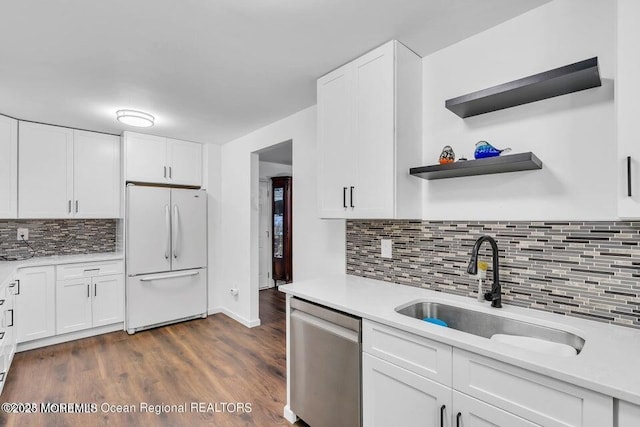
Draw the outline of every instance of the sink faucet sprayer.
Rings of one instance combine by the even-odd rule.
[[[493,264],[492,268],[493,272],[493,282],[491,291],[484,294],[484,299],[491,302],[491,306],[497,308],[502,308],[501,299],[501,287],[499,279],[499,266],[498,247],[496,242],[491,236],[484,235],[477,239],[472,250],[471,257],[467,270],[468,273],[476,276],[478,268],[478,253],[481,246],[484,241],[488,241],[491,245],[492,251]]]

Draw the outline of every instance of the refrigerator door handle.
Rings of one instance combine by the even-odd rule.
[[[165,218],[166,234],[165,255],[165,259],[169,259],[170,254],[171,238],[171,228],[170,209],[169,205],[165,205]]]
[[[159,275],[147,277],[140,278],[140,282],[145,282],[149,281],[160,280],[178,278],[194,276],[201,274],[198,270],[193,272],[181,273],[175,274]]]
[[[178,259],[178,244],[179,240],[178,236],[179,230],[179,226],[178,222],[179,220],[179,216],[178,205],[174,205],[173,210],[173,224],[172,228],[173,234],[173,255],[174,259]]]

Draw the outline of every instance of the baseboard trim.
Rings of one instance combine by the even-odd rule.
[[[294,412],[290,409],[289,404],[284,407],[283,415],[286,420],[292,424],[294,424],[298,419],[298,418]]]
[[[73,332],[65,334],[29,341],[17,344],[16,352],[20,352],[62,343],[99,335],[112,332],[120,331],[124,331],[124,323],[120,322],[115,324]]]
[[[221,313],[225,315],[247,327],[250,328],[256,327],[261,325],[260,319],[250,320],[238,315],[227,309],[223,307],[216,307],[208,309],[208,313],[209,315]]]

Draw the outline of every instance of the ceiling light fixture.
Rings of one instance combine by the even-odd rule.
[[[135,110],[118,110],[116,113],[117,120],[127,125],[139,127],[150,127],[154,125],[155,118],[150,114]]]

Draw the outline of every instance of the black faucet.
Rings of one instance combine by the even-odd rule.
[[[490,244],[492,249],[493,265],[492,269],[493,271],[493,282],[491,291],[484,294],[484,299],[491,302],[491,306],[497,308],[502,308],[501,299],[501,287],[499,279],[499,266],[498,247],[496,242],[491,236],[484,235],[477,239],[472,250],[471,257],[467,270],[469,274],[473,275],[477,274],[478,253],[481,246],[484,241],[488,241]]]

